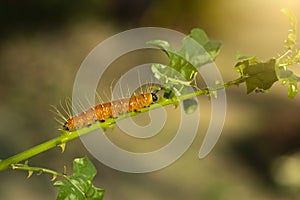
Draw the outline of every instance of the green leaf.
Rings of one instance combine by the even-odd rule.
[[[153,64],[151,68],[151,69],[154,74],[155,78],[157,78],[162,83],[165,88],[169,88],[171,89],[173,87],[177,88],[176,90],[180,91],[182,89],[178,89],[182,86],[189,86],[191,82],[186,80],[183,76],[182,74],[170,67],[162,64]],[[179,86],[178,88],[174,86]]]
[[[263,62],[259,61],[256,57],[249,57],[249,58],[237,63],[235,67],[236,70],[240,73],[241,77],[246,79],[247,94],[248,94],[255,90],[259,91],[264,92],[270,88],[273,84],[275,82],[278,80],[275,69],[276,61],[275,59],[271,59],[267,62]]]
[[[172,78],[177,78],[178,75],[174,75],[175,72],[172,72],[172,70],[173,69],[182,74],[184,81],[188,82],[194,79],[195,74],[197,71],[197,69],[184,58],[184,53],[177,51],[176,51],[172,49],[167,41],[155,40],[153,41],[149,41],[148,43],[158,46],[164,50],[167,54],[169,58],[169,62],[168,66],[172,69],[168,69],[164,66],[163,65],[159,66],[157,66],[161,64],[154,64],[157,65],[151,68],[157,68],[159,72],[165,74],[165,76]],[[152,71],[155,76],[157,71]]]
[[[289,83],[288,94],[289,99],[290,98],[294,98],[296,95],[298,91],[298,89],[297,82],[291,82]]]
[[[282,67],[277,70],[277,74],[282,83],[284,84],[288,83],[289,84],[288,89],[288,97],[290,98],[294,98],[296,95],[298,91],[298,88],[297,83],[300,82],[300,77],[299,77],[292,72],[291,70],[287,70],[286,67]]]
[[[197,109],[198,105],[199,104],[195,101],[197,100],[191,99],[187,99],[183,101],[183,103],[184,109],[187,114],[191,114],[192,113]]]
[[[220,51],[221,45],[222,45],[221,42],[217,41],[213,41],[209,40],[209,39],[206,34],[202,29],[194,28],[196,29],[192,29],[191,34],[186,38],[190,37],[194,40],[198,42],[199,44],[203,46],[206,51],[210,56],[211,57],[210,60],[211,62],[216,59]]]
[[[191,37],[195,40],[201,45],[203,46],[209,42],[209,39],[204,30],[196,28],[191,30],[190,37]]]
[[[147,43],[158,46],[166,52],[170,60],[168,66],[176,70],[181,73],[186,82],[190,82],[195,79],[197,72],[197,68],[198,68],[207,63],[211,62],[215,59],[219,52],[221,46],[221,42],[210,41],[204,31],[200,29],[193,29],[190,34],[184,38],[182,42],[184,46],[179,50],[174,50],[167,41],[157,40],[152,40]],[[172,78],[177,78],[168,73],[164,73]],[[155,75],[156,71],[153,72]]]
[[[255,56],[248,56],[244,55],[239,52],[237,52],[236,55],[236,59],[239,61],[247,60],[255,58]]]
[[[167,41],[158,40],[154,40],[147,42],[150,44],[155,45],[159,47],[165,51],[169,58],[169,62],[167,66],[162,64],[153,64],[151,69],[156,79],[158,79],[161,83],[163,88],[168,90],[172,90],[172,93],[168,92],[165,98],[168,98],[169,94],[174,94],[178,96],[182,95],[188,92],[190,86],[195,86],[196,77],[198,73],[198,69],[205,64],[212,62],[217,56],[221,47],[221,43],[216,41],[210,41],[204,31],[200,29],[193,29],[189,35],[184,38],[182,42],[183,46],[180,50],[174,50]],[[188,110],[190,106],[186,106],[186,112],[191,112],[192,109]],[[191,107],[195,107],[194,103]]]
[[[59,189],[57,200],[99,200],[103,199],[104,194],[104,190],[100,188],[95,187],[92,183],[92,181],[97,172],[94,166],[90,161],[88,158],[84,157],[85,158],[78,158],[74,159],[73,164],[73,174],[70,176],[68,176],[68,181],[56,181],[53,185]]]

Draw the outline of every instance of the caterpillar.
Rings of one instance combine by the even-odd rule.
[[[158,96],[154,93],[146,93],[127,98],[121,99],[110,102],[99,104],[89,109],[71,117],[67,119],[63,125],[63,129],[67,131],[73,131],[85,127],[89,126],[96,122],[100,121],[101,122],[105,122],[106,119],[111,118],[116,118],[120,115],[130,112],[137,112],[141,110],[141,108],[146,107],[155,102],[158,101]]]

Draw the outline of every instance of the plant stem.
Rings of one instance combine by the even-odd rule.
[[[215,88],[208,88],[200,89],[192,93],[185,94],[180,96],[176,99],[168,99],[162,98],[156,103],[152,104],[148,107],[142,108],[140,112],[132,112],[124,114],[120,116],[116,119],[110,118],[103,122],[98,122],[88,127],[83,128],[72,132],[62,131],[62,134],[60,136],[33,147],[9,158],[4,160],[0,160],[0,171],[8,169],[13,167],[12,165],[28,159],[40,153],[48,150],[57,146],[63,145],[72,140],[77,138],[82,135],[86,134],[94,130],[101,128],[104,130],[114,125],[116,122],[128,117],[136,115],[159,107],[168,105],[172,104],[176,105],[179,101],[188,99],[205,94],[206,95],[210,95],[212,91],[223,89],[233,85],[237,85],[245,81],[247,78],[240,78],[233,81],[230,81],[226,83],[217,85]]]
[[[72,181],[67,175],[60,173],[57,172],[50,169],[38,167],[33,167],[29,166],[26,164],[11,164],[11,168],[14,170],[18,170],[27,171],[29,172],[28,179],[32,174],[33,172],[42,173],[47,173],[53,175],[52,181],[53,180],[55,180],[57,176],[58,177],[64,178],[66,180],[71,184],[81,193],[83,197],[85,196],[83,191],[75,184]]]
[[[11,164],[11,168],[14,170],[19,170],[31,172],[37,172],[38,174],[41,173],[47,173],[53,175],[53,177],[61,177],[67,180],[69,180],[69,177],[68,179],[67,175],[60,173],[57,172],[49,169],[37,167],[33,167],[29,166],[26,164]],[[31,175],[31,174],[27,177],[29,178]]]
[[[19,163],[20,162],[36,155],[40,153],[50,149],[54,147],[58,146],[71,140],[78,137],[78,136],[77,132],[71,132],[71,133],[67,135],[63,134],[60,136],[55,138],[36,146],[24,151],[24,152],[18,154],[11,157],[7,159],[3,160],[0,161],[0,171],[3,170],[7,169],[9,168],[11,164]]]

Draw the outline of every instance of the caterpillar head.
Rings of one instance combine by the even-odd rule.
[[[154,102],[158,101],[158,97],[155,93],[151,93],[152,97],[152,101]]]

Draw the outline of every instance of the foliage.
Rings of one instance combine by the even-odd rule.
[[[154,75],[161,83],[165,89],[169,89],[175,91],[175,95],[180,95],[186,92],[186,87],[196,83],[195,82],[196,76],[198,72],[197,69],[198,69],[205,64],[212,62],[217,56],[220,50],[221,43],[216,41],[210,41],[206,34],[203,30],[197,28],[192,30],[190,34],[184,38],[182,42],[183,46],[180,50],[176,50],[170,46],[170,45],[167,41],[157,40],[149,41],[149,44],[155,45],[159,47],[165,51],[169,58],[169,62],[168,66],[161,64],[154,64],[152,67],[152,71]],[[166,96],[167,99],[170,96]]]
[[[289,70],[288,67],[293,65],[300,64],[300,48],[295,47],[296,41],[296,19],[291,12],[287,9],[282,9],[281,11],[288,16],[290,23],[291,28],[290,28],[288,36],[285,42],[285,52],[276,59],[273,58],[266,62],[260,61],[254,56],[243,56],[239,54],[237,57],[241,61],[236,64],[235,69],[240,73],[241,77],[246,79],[247,93],[250,93],[255,90],[261,92],[267,92],[276,81],[280,80],[283,85],[288,84],[288,98],[294,98],[298,92],[298,88],[297,83],[300,82],[300,77],[296,75],[293,71]]]
[[[261,62],[255,57],[251,57],[241,61],[236,64],[235,69],[240,73],[241,77],[241,78],[245,79],[248,94],[255,90],[257,91],[264,92],[268,90],[278,79],[275,70],[276,59],[270,59],[269,61],[265,62]]]
[[[88,200],[100,200],[103,198],[104,194],[104,190],[96,187],[92,184],[92,181],[97,172],[94,166],[90,161],[89,159],[85,157],[86,158],[80,158],[74,159],[73,164],[73,174],[70,176],[68,176],[67,181],[56,181],[54,184],[55,187],[59,188],[59,191],[57,199],[58,200],[70,199],[83,200],[87,199]]]
[[[100,188],[95,187],[92,183],[92,181],[95,176],[97,172],[94,166],[88,158],[84,157],[85,158],[75,158],[73,162],[73,174],[69,176],[49,169],[37,167],[33,167],[29,166],[27,161],[23,164],[12,164],[11,167],[14,170],[21,170],[28,171],[28,175],[27,178],[30,178],[35,171],[39,175],[43,173],[47,173],[53,175],[52,182],[59,177],[66,181],[56,181],[53,185],[59,189],[57,200],[99,200],[103,199],[104,194],[104,190]]]
[[[283,85],[288,84],[288,97],[291,98],[295,97],[298,91],[298,88],[297,83],[300,82],[300,77],[298,76],[292,71],[287,68],[290,66],[300,64],[300,49],[295,46],[297,37],[296,36],[296,19],[292,13],[287,9],[282,9],[281,11],[288,16],[290,23],[291,28],[290,28],[288,36],[286,40],[285,41],[285,47],[286,49],[284,53],[277,58],[277,70],[276,70],[278,78],[279,78]]]
[[[200,29],[193,29],[189,35],[183,39],[183,48],[177,51],[173,49],[167,41],[158,40],[150,41],[149,43],[157,46],[166,52],[170,60],[168,66],[160,64],[154,64],[152,67],[152,71],[154,75],[163,85],[166,89],[165,97],[170,98],[171,90],[178,96],[185,94],[188,86],[194,86],[197,73],[197,69],[204,65],[215,60],[219,52],[221,46],[221,42],[210,41],[204,31]],[[300,49],[295,47],[296,41],[296,19],[288,9],[282,9],[281,11],[288,16],[291,27],[287,38],[285,41],[285,52],[277,58],[272,58],[267,61],[261,61],[255,56],[245,56],[237,53],[237,58],[238,62],[235,66],[236,71],[239,73],[240,77],[236,80],[225,83],[222,88],[245,82],[248,94],[254,91],[259,92],[268,92],[272,85],[279,80],[284,84],[288,84],[288,97],[292,98],[295,97],[298,91],[297,83],[300,81],[300,77],[287,68],[293,65],[300,64]],[[210,88],[211,92],[219,88]]]
[[[298,91],[297,83],[300,81],[300,77],[296,75],[293,71],[289,70],[288,67],[293,65],[300,64],[300,48],[295,47],[296,41],[296,19],[291,12],[287,9],[282,9],[281,11],[288,16],[290,23],[291,28],[290,28],[288,36],[285,42],[285,52],[276,59],[273,58],[266,62],[259,61],[256,57],[252,56],[249,57],[240,55],[236,56],[242,61],[236,64],[235,68],[240,74],[242,78],[246,78],[247,93],[250,93],[254,90],[261,92],[266,92],[276,81],[280,80],[283,85],[288,84],[288,98],[294,98]]]
[[[150,41],[148,43],[159,47],[165,51],[169,58],[169,64],[166,66],[162,64],[153,64],[151,68],[155,78],[159,80],[162,85],[165,92],[164,97],[168,99],[185,94],[191,92],[189,88],[192,86],[196,87],[196,77],[198,73],[198,69],[202,66],[208,63],[213,62],[219,53],[221,45],[221,43],[216,41],[211,41],[203,30],[197,28],[192,30],[190,34],[184,38],[182,42],[183,46],[180,50],[176,50],[170,46],[170,45],[167,41],[157,40]],[[197,107],[197,102],[191,99],[183,100],[184,108],[185,112],[190,113],[194,111]]]

